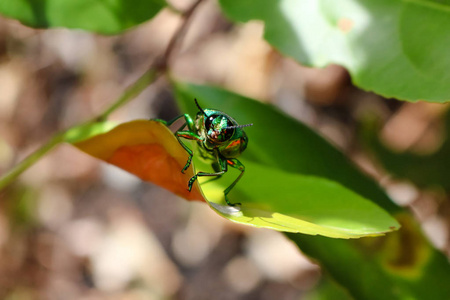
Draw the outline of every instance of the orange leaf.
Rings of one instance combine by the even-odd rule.
[[[205,201],[200,189],[197,181],[195,182],[191,192],[187,190],[189,180],[194,174],[193,166],[189,167],[184,174],[180,172],[188,160],[188,155],[179,143],[172,132],[164,125],[159,122],[147,120],[137,120],[119,125],[107,133],[101,134],[80,142],[73,145],[90,155],[105,161],[131,173],[146,181],[152,182],[188,200],[194,200]]]

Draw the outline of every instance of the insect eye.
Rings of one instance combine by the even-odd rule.
[[[208,130],[213,129],[215,125],[216,119],[220,117],[217,115],[212,115],[207,118],[206,117],[205,124],[206,130]],[[218,119],[217,121],[219,121]]]
[[[213,126],[214,121],[216,117],[219,117],[216,115],[212,115],[208,117],[205,121],[205,126],[207,130],[210,130]]]
[[[223,141],[227,141],[228,140],[233,136],[234,130],[235,129],[225,129],[223,132]]]
[[[215,142],[223,142],[228,140],[232,137],[234,133],[234,129],[227,129],[227,127],[232,126],[232,122],[227,117],[222,115],[214,114],[205,119],[205,128],[208,134],[209,139]]]

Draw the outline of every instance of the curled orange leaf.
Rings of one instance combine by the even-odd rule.
[[[188,200],[194,200],[205,201],[205,200],[196,181],[190,193],[187,189],[188,181],[194,175],[193,166],[189,167],[184,174],[180,172],[186,163],[188,156],[171,131],[164,125],[157,121],[145,120],[136,120],[130,122],[121,124],[110,131],[87,139],[74,144],[77,148],[90,155],[107,162],[137,176],[143,180],[151,182],[156,184]]]

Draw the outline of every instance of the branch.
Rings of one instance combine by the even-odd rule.
[[[106,111],[93,120],[99,121],[103,121],[114,111],[136,97],[147,87],[157,79],[162,74],[166,73],[172,56],[181,44],[185,36],[193,15],[198,6],[204,0],[197,0],[187,11],[182,14],[183,22],[171,38],[162,57],[156,59],[150,68],[117,99]]]
[[[59,133],[53,136],[47,143],[43,145],[37,150],[13,167],[13,168],[0,178],[0,191],[4,188],[17,178],[21,174],[35,163],[47,153],[51,150],[57,145],[62,142],[64,142],[64,134]]]
[[[178,48],[181,44],[186,34],[188,28],[192,19],[194,13],[203,0],[197,0],[187,11],[183,13],[183,22],[173,36],[168,45],[164,54],[163,60],[165,69],[167,67],[173,54]]]
[[[116,101],[102,113],[90,121],[86,122],[84,125],[94,124],[106,120],[110,114],[133,99],[154,82],[163,74],[167,72],[170,60],[174,53],[182,42],[185,36],[192,17],[196,9],[203,0],[197,0],[186,12],[182,14],[183,22],[172,37],[162,57],[156,59],[146,72],[127,88]],[[7,186],[26,170],[38,161],[60,143],[68,141],[66,135],[69,129],[56,134],[46,143],[33,153],[17,164],[4,175],[0,177],[0,191]]]

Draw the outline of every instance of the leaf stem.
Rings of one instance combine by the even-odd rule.
[[[46,154],[51,151],[54,147],[63,141],[65,132],[63,132],[55,135],[45,144],[41,146],[41,147],[16,165],[4,175],[0,179],[0,191],[13,181],[22,173],[39,160]]]

